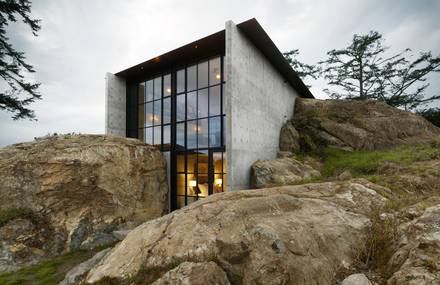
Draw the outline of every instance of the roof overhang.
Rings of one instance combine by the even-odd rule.
[[[203,59],[212,56],[225,53],[225,30],[223,30],[193,42],[156,57],[119,72],[115,75],[122,77],[131,82],[143,80],[161,73],[169,72],[173,69],[193,63],[199,59]],[[295,90],[299,93],[301,97],[310,98],[314,98],[311,92],[291,67],[282,54],[258,22],[255,18],[253,18],[237,25],[238,28],[260,51],[271,63],[275,68]]]

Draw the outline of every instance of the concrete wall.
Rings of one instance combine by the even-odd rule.
[[[105,133],[111,135],[123,136],[124,138],[126,135],[126,84],[125,80],[115,75],[110,73],[106,73],[105,80],[106,84],[105,91]]]
[[[257,159],[272,159],[276,158],[279,142],[279,133],[284,122],[292,117],[295,99],[299,94],[290,86],[273,66],[236,26],[231,20],[226,23],[225,86],[226,133],[227,169],[227,191],[249,188],[250,174],[250,167]]]

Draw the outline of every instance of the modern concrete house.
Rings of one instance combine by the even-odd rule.
[[[255,18],[236,25],[231,21],[226,22],[226,29],[114,74],[106,73],[106,134],[137,138],[149,144],[156,144],[168,159],[171,209],[176,209],[214,193],[249,188],[250,167],[257,159],[274,159],[277,155],[280,130],[284,122],[293,116],[294,104],[297,97],[313,98],[312,94],[292,69]]]

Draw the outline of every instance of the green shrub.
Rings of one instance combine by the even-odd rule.
[[[27,208],[10,208],[6,209],[0,210],[0,227],[4,226],[7,223],[12,220],[20,218],[24,219],[28,219],[32,221],[32,222],[36,222],[40,219],[38,219],[38,215],[32,210]]]

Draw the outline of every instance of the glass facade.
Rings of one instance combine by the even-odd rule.
[[[214,193],[225,191],[226,183],[226,160],[224,130],[225,112],[223,108],[223,86],[222,57],[218,56],[213,58],[180,68],[163,75],[152,78],[138,84],[138,138],[149,144],[158,145],[162,151],[171,151],[171,179],[172,208],[179,208]]]

